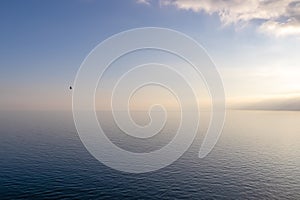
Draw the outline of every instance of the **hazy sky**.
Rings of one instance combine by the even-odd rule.
[[[69,109],[71,105],[71,93],[67,87],[73,83],[77,71],[85,56],[99,43],[113,34],[133,28],[149,26],[156,26],[174,29],[184,33],[196,39],[207,50],[219,69],[223,78],[227,97],[232,102],[276,96],[276,98],[292,96],[294,102],[300,92],[300,55],[300,1],[282,0],[253,0],[249,1],[231,0],[226,1],[218,0],[195,1],[189,0],[164,0],[160,1],[134,0],[101,0],[29,1],[1,0],[0,5],[0,72],[1,76],[0,93],[0,109]]]

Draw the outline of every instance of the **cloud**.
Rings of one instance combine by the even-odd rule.
[[[137,0],[135,1],[139,4],[151,5],[150,0]]]
[[[235,24],[246,24],[254,20],[260,21],[258,30],[263,33],[270,34],[278,37],[295,35],[300,36],[300,1],[298,0],[225,0],[160,0],[160,6],[173,6],[182,10],[189,10],[195,12],[203,12],[209,14],[217,14],[224,25]],[[148,3],[152,1],[149,0]]]
[[[259,31],[270,35],[275,35],[276,37],[289,36],[300,36],[300,22],[294,19],[289,19],[288,21],[284,22],[271,21],[271,20],[264,23],[259,27]]]

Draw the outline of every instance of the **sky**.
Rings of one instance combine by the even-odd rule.
[[[162,27],[177,30],[192,37],[204,47],[217,66],[223,79],[227,99],[229,104],[236,105],[255,102],[270,107],[276,107],[283,104],[292,110],[299,108],[300,92],[300,55],[300,2],[291,0],[253,0],[249,1],[233,0],[159,0],[99,0],[30,1],[2,0],[0,4],[0,89],[0,110],[52,110],[71,109],[71,93],[68,87],[72,85],[77,72],[82,62],[89,52],[102,41],[114,34],[133,28],[148,27]]]

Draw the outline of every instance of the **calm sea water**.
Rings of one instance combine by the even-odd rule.
[[[71,113],[67,112],[0,112],[0,191],[1,199],[69,199],[118,199],[122,198],[139,199],[277,199],[300,199],[300,112],[254,111],[232,111],[228,112],[224,130],[219,141],[211,153],[202,160],[197,157],[203,134],[201,129],[193,145],[181,158],[171,165],[158,171],[144,174],[129,174],[116,171],[105,166],[90,155],[81,142],[76,132]],[[158,148],[168,143],[177,127],[177,120],[175,113],[166,126],[162,134],[147,142],[132,139],[120,134],[119,130],[110,121],[106,114],[99,114],[110,138],[121,147],[135,152],[147,152]],[[143,117],[137,114],[137,121]],[[144,123],[142,119],[140,123]]]

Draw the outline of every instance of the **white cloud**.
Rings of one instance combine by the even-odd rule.
[[[289,19],[289,20],[285,22],[281,22],[273,21],[271,20],[264,23],[259,27],[259,31],[272,35],[275,35],[276,37],[287,36],[300,36],[300,22],[294,19]]]
[[[150,3],[151,5],[150,0],[136,0],[137,3],[141,4],[150,5]]]
[[[259,31],[277,36],[288,36],[295,35],[300,36],[300,0],[231,0],[160,0],[160,6],[174,6],[179,9],[184,10],[189,10],[195,12],[202,12],[210,14],[216,13],[220,18],[221,22],[225,25],[232,24],[246,23],[250,22],[254,20],[259,20],[263,21],[259,25]],[[151,1],[146,1],[149,3]]]

